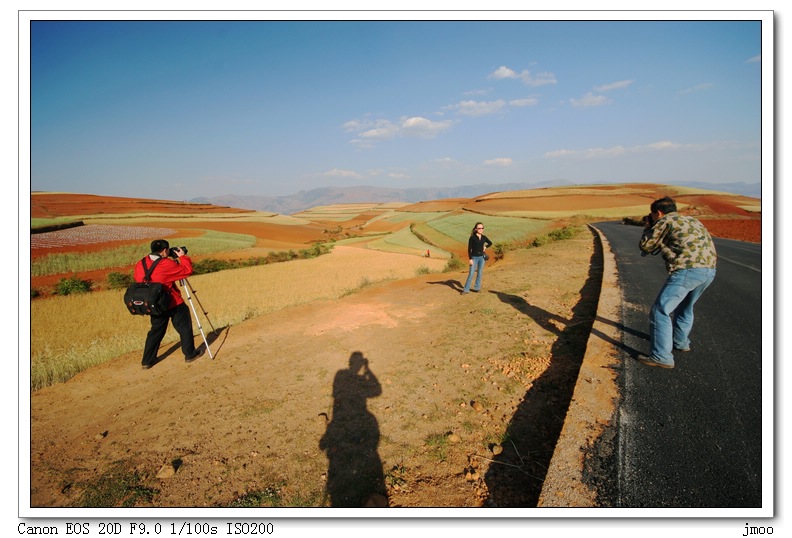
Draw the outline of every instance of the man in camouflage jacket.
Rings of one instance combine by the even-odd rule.
[[[689,352],[691,343],[689,337],[694,321],[694,304],[715,278],[717,256],[712,238],[702,223],[693,217],[680,215],[673,199],[666,197],[655,201],[650,205],[651,213],[645,219],[645,227],[639,245],[643,255],[661,252],[669,274],[650,311],[650,355],[638,355],[638,360],[644,364],[666,368],[674,368],[673,350]]]

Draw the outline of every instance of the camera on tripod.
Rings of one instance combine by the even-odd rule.
[[[172,247],[170,248],[168,253],[169,257],[174,258],[178,258],[177,252],[175,252],[179,249],[184,253],[182,254],[186,255],[188,251],[186,246],[182,246],[180,247]]]

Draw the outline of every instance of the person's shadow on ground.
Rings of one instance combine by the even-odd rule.
[[[380,435],[377,418],[368,411],[366,400],[380,395],[382,391],[380,383],[368,367],[368,361],[361,352],[355,351],[349,357],[349,368],[340,370],[335,375],[333,386],[333,406],[332,419],[319,443],[319,448],[326,452],[328,460],[327,491],[331,507],[387,506],[387,495],[381,461],[377,451]]]

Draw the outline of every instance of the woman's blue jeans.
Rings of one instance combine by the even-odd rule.
[[[473,288],[475,291],[479,291],[481,286],[481,279],[485,264],[485,260],[483,256],[473,256],[472,259],[473,263],[469,267],[469,273],[464,288],[463,292],[469,292],[471,288],[471,284],[473,280],[473,275],[475,270],[476,276],[475,284]]]
[[[692,268],[674,271],[667,278],[651,309],[650,316],[651,357],[659,362],[673,364],[673,348],[686,349],[690,347],[690,341],[689,336],[692,329],[694,318],[693,306],[714,279],[716,270],[705,268]]]

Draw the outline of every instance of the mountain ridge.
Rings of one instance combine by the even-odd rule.
[[[576,184],[567,180],[553,180],[539,183],[530,183],[478,184],[453,187],[399,188],[367,186],[345,187],[324,187],[300,191],[294,194],[279,196],[253,195],[237,195],[231,194],[209,197],[197,197],[187,201],[201,203],[291,215],[314,207],[338,204],[359,203],[389,203],[393,202],[414,203],[423,201],[453,198],[472,198],[494,192],[568,186]],[[761,198],[761,184],[741,182],[732,183],[680,182],[666,184],[726,192],[752,197]]]

